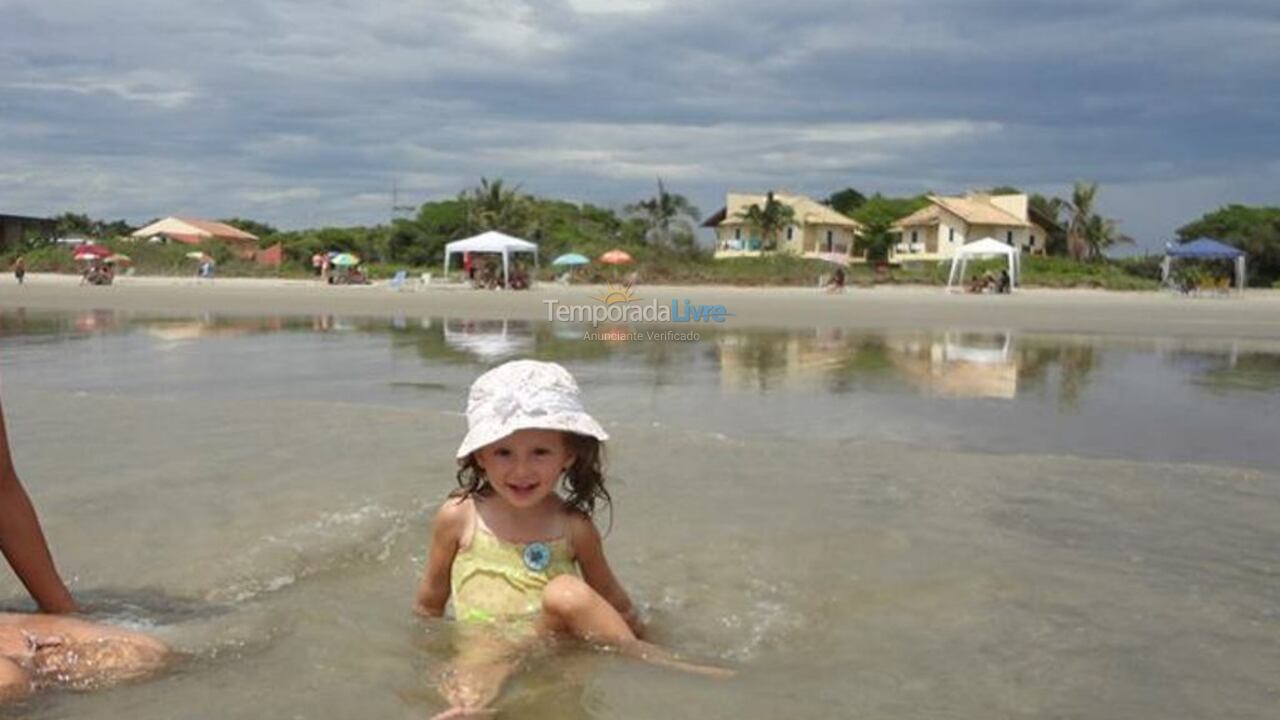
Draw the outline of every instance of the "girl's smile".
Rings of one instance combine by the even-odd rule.
[[[476,462],[483,470],[490,485],[497,496],[516,508],[534,507],[553,493],[560,476],[574,462],[574,457],[568,450],[562,432],[557,430],[523,429],[476,451]]]

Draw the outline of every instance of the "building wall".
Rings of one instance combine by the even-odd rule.
[[[814,252],[827,253],[827,232],[831,233],[832,252],[847,254],[851,253],[855,237],[853,229],[840,226],[822,223],[811,223],[795,230],[794,250],[799,253]]]

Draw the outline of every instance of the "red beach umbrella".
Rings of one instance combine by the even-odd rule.
[[[108,248],[90,243],[87,243],[77,247],[73,254],[73,259],[78,260],[95,260],[104,259],[114,253]]]
[[[615,248],[607,252],[600,256],[599,261],[606,264],[616,265],[634,262],[632,256],[620,249]]]

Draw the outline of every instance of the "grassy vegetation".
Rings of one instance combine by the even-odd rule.
[[[836,270],[831,263],[784,254],[761,257],[714,260],[709,253],[642,246],[630,248],[636,263],[614,267],[596,263],[576,269],[574,280],[581,283],[619,282],[634,271],[644,284],[818,287],[819,280]],[[1078,261],[1063,257],[1028,256],[1023,258],[1023,285],[1028,287],[1097,288],[1116,290],[1149,290],[1158,288],[1159,258],[1092,261]],[[136,275],[188,276],[196,271],[196,261],[185,256],[196,248],[184,245],[162,245],[118,239],[102,242],[112,250],[129,255]],[[929,262],[876,267],[856,263],[847,270],[849,286],[871,286],[877,284],[908,284],[945,285],[950,264]],[[311,278],[310,265],[291,258],[279,269],[234,259],[221,243],[209,243],[200,248],[218,260],[218,276]],[[61,245],[31,248],[24,254],[29,272],[78,273],[81,265],[72,259],[72,249]],[[411,265],[392,263],[366,263],[362,268],[371,280],[387,279],[403,268],[413,277],[425,271],[440,275],[443,269],[440,265]],[[970,264],[970,273],[999,272],[1003,261],[987,260]],[[549,281],[565,269],[543,266],[539,279]],[[6,269],[18,253],[12,252],[0,257],[0,261]]]

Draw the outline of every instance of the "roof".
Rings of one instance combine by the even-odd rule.
[[[821,224],[860,229],[861,225],[856,221],[831,208],[803,195],[783,192],[774,192],[775,200],[789,206],[794,210],[796,222],[802,224]],[[748,194],[731,192],[726,195],[726,206],[703,222],[703,227],[713,227],[723,225],[740,225],[745,222],[737,215],[753,205],[764,205],[767,201],[767,194]]]
[[[1012,246],[989,237],[962,245],[957,251],[957,256],[971,256],[975,257],[992,256],[1005,256],[1018,254],[1018,250]]]
[[[948,196],[929,196],[930,205],[895,222],[894,227],[902,227],[939,224],[940,218],[940,209],[944,209],[971,225],[981,225],[1027,227],[1030,223],[998,207],[990,201],[990,195],[973,194],[964,197]]]
[[[259,237],[224,223],[199,219],[178,217],[177,219],[195,227],[215,237],[225,239],[258,240]]]
[[[1171,257],[1190,258],[1233,258],[1245,256],[1245,252],[1233,247],[1209,238],[1202,238],[1180,245],[1172,245],[1167,247],[1166,254]]]
[[[538,248],[537,244],[495,231],[487,231],[487,232],[468,238],[451,242],[446,244],[446,253],[477,252],[510,252],[529,251],[536,252]]]
[[[195,238],[195,242],[210,238],[236,242],[258,241],[259,237],[224,223],[194,218],[167,216],[131,233],[131,237],[148,237],[156,235],[163,235],[187,242],[192,242],[191,238]]]

